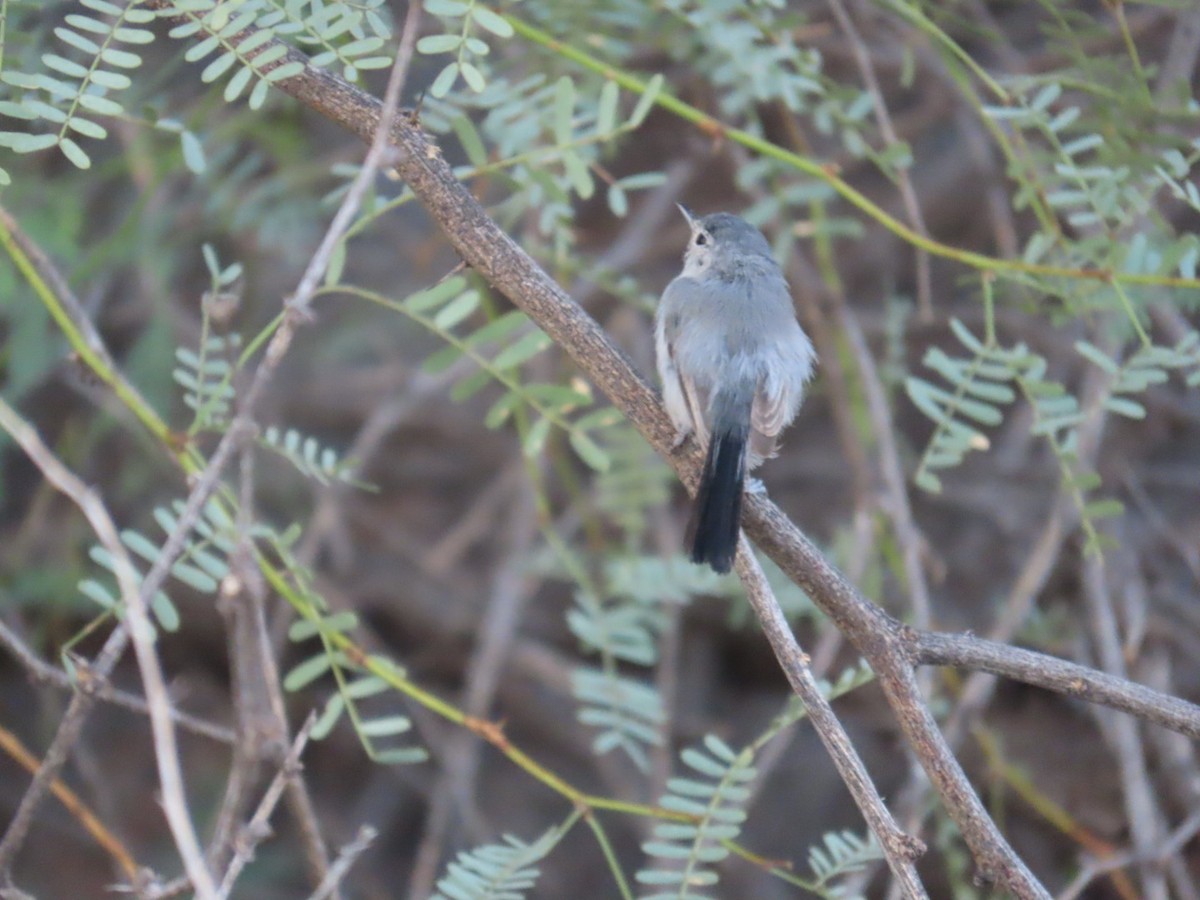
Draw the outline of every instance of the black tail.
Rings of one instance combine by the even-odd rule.
[[[687,532],[687,540],[691,547],[691,560],[697,564],[708,563],[719,573],[727,573],[732,565],[738,545],[741,504],[745,474],[746,446],[750,424],[746,421],[713,433],[710,440],[705,464]]]

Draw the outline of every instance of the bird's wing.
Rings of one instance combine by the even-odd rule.
[[[707,392],[697,387],[693,378],[678,366],[676,352],[676,343],[679,337],[679,298],[675,290],[678,282],[672,282],[666,290],[660,303],[656,324],[656,353],[659,373],[662,381],[664,404],[677,430],[681,436],[694,432],[702,447],[707,444],[708,434],[705,418],[707,406]]]
[[[705,411],[708,406],[708,398],[707,393],[697,386],[694,380],[690,377],[681,373],[680,382],[687,409],[696,438],[701,447],[707,447],[709,436],[709,431],[705,418]]]
[[[778,435],[786,424],[790,410],[788,393],[777,379],[764,379],[755,395],[751,416],[751,423],[754,430],[772,438]]]

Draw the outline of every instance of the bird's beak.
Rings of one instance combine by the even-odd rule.
[[[695,228],[695,220],[694,218],[687,208],[682,205],[677,203],[677,207],[688,223],[691,228]]]

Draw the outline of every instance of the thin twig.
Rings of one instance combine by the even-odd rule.
[[[842,779],[879,842],[893,874],[902,887],[904,896],[911,898],[927,897],[912,862],[925,852],[924,843],[902,831],[895,822],[878,792],[843,727],[823,694],[809,667],[810,660],[797,643],[761,568],[744,535],[740,539],[736,566],[751,605],[793,690],[804,705],[819,737],[829,753]]]
[[[137,887],[144,881],[142,873],[133,857],[120,841],[100,820],[75,792],[62,781],[56,779],[51,786],[53,794],[80,824],[113,859],[131,885]],[[0,749],[33,775],[39,770],[40,762],[13,733],[0,726]]]
[[[229,571],[220,583],[216,606],[226,626],[232,701],[238,735],[222,800],[214,819],[208,850],[209,864],[216,870],[224,869],[239,825],[265,762],[279,760],[285,753],[288,731],[273,654],[261,638],[265,628],[263,609],[265,590],[262,574],[255,565],[252,532],[254,509],[254,453],[251,447],[241,448],[239,464],[239,499],[234,524],[235,546],[229,558]]]
[[[850,49],[867,91],[871,98],[875,117],[881,135],[888,146],[894,148],[902,143],[895,130],[870,55],[860,34],[842,0],[827,0],[833,14],[849,43]],[[930,234],[907,167],[897,166],[893,171],[906,213],[914,231],[928,240]],[[933,318],[931,264],[929,252],[919,246],[916,250],[917,306],[921,320],[929,323]]]
[[[928,629],[932,623],[930,592],[922,563],[923,538],[916,524],[909,499],[899,451],[895,438],[896,433],[885,391],[869,347],[857,321],[842,297],[838,295],[834,299],[839,321],[861,376],[863,391],[878,447],[878,462],[886,500],[882,507],[891,522],[901,553],[913,624],[922,629]]]
[[[1113,716],[1108,710],[1097,710],[1102,725],[1117,758],[1123,797],[1135,851],[1143,856],[1150,854],[1159,842],[1159,812],[1153,797],[1154,792],[1148,774],[1144,748],[1135,719]],[[1083,562],[1083,586],[1089,614],[1087,618],[1103,669],[1109,674],[1123,679],[1126,672],[1118,626],[1111,600],[1108,575],[1104,558],[1095,553],[1088,556]],[[1149,900],[1167,900],[1167,886],[1164,873],[1148,865],[1141,868],[1142,896]]]
[[[354,839],[342,847],[330,868],[326,877],[314,892],[310,895],[309,900],[323,900],[333,895],[341,881],[354,863],[369,847],[377,836],[377,830],[370,826],[362,825],[359,829]]]
[[[317,250],[313,255],[294,293],[287,303],[288,309],[296,315],[307,315],[309,304],[328,268],[334,252],[357,213],[365,195],[385,157],[394,152],[390,136],[391,126],[396,114],[412,60],[423,6],[418,0],[412,0],[408,5],[396,57],[392,67],[369,150],[359,170],[346,193]]]
[[[1051,575],[1067,539],[1079,519],[1078,507],[1069,484],[1064,479],[1059,486],[1045,522],[987,635],[992,642],[1009,641],[1027,621],[1037,599]],[[1105,404],[1108,394],[1110,377],[1097,367],[1086,376],[1082,390],[1083,418],[1077,429],[1076,465],[1077,471],[1087,471],[1095,465],[1108,416]],[[988,703],[996,687],[996,679],[983,671],[976,671],[967,680],[960,692],[955,709],[946,725],[947,739],[953,747],[963,738],[970,718]]]
[[[69,676],[60,669],[40,659],[33,650],[26,646],[19,636],[0,620],[0,645],[4,645],[24,667],[32,678],[61,689],[74,690],[77,686]],[[173,708],[170,710],[172,719],[180,728],[224,744],[232,744],[235,739],[233,730]],[[148,704],[144,698],[136,694],[116,688],[106,681],[96,685],[93,695],[98,699],[143,715],[148,714]]]
[[[124,606],[131,638],[145,690],[162,795],[162,803],[175,843],[198,897],[204,900],[215,897],[215,884],[207,867],[188,809],[167,688],[155,646],[154,630],[133,563],[121,541],[117,528],[98,493],[87,486],[62,464],[44,443],[30,424],[0,399],[0,424],[18,443],[47,479],[83,512],[101,544],[114,560],[114,571]]]
[[[952,634],[909,630],[906,634],[913,662],[919,665],[938,665],[991,673],[1130,714],[1147,722],[1165,727],[1194,739],[1200,739],[1200,706],[1130,681],[1078,664],[1021,648],[974,637],[968,634]]]
[[[52,786],[75,745],[96,699],[93,686],[103,684],[122,655],[128,643],[128,630],[123,625],[113,630],[93,662],[79,670],[80,684],[58,726],[53,739],[43,755],[41,765],[28,786],[11,820],[0,844],[0,877],[7,876],[10,867],[28,832],[35,811]]]
[[[313,712],[301,727],[280,767],[250,820],[245,825],[235,843],[236,850],[222,878],[219,897],[223,899],[228,897],[243,869],[254,857],[255,849],[271,832],[269,824],[271,817],[289,782],[297,777],[302,768],[300,760],[317,717]]]
[[[1087,860],[1074,880],[1057,896],[1055,900],[1074,900],[1098,877],[1134,864],[1162,864],[1173,856],[1200,831],[1200,812],[1195,812],[1180,824],[1166,840],[1156,845],[1147,852],[1132,850],[1110,856],[1102,860]]]

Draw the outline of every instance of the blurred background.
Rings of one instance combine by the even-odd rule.
[[[688,228],[674,206],[747,215],[770,239],[822,361],[817,380],[778,457],[760,471],[771,497],[873,601],[917,627],[971,632],[1108,669],[1186,699],[1200,696],[1200,362],[1196,284],[1200,117],[1195,98],[1200,17],[1190,3],[823,1],[819,2],[540,2],[491,7],[427,0],[403,97],[473,193],[652,380],[654,303],[679,266]],[[460,711],[501,723],[509,741],[580,790],[627,803],[656,804],[707,736],[755,752],[741,845],[815,885],[811,846],[846,865],[816,892],[885,896],[887,875],[845,831],[865,837],[863,821],[790,693],[734,581],[688,565],[681,552],[687,501],[672,472],[539,332],[459,260],[401,182],[378,175],[284,361],[254,411],[261,446],[223,474],[267,554],[321,614],[356,613],[348,636]],[[2,394],[105,502],[119,526],[164,541],[156,512],[187,496],[180,447],[211,454],[261,359],[261,350],[365,153],[361,143],[278,91],[226,101],[175,22],[154,20],[103,141],[80,139],[89,168],[62,149],[2,156],[4,218],[58,271],[128,379],[173,432],[164,445],[83,361],[9,251],[0,270]],[[924,673],[930,704],[1008,839],[1051,891],[1091,897],[1200,896],[1194,834],[1200,776],[1191,742],[1034,688],[948,670]],[[375,737],[336,709],[303,758],[309,808],[290,793],[232,896],[298,898],[312,891],[313,822],[333,856],[367,824],[378,833],[342,881],[342,897],[430,897],[456,854],[514,835],[530,843],[568,818],[572,806],[478,737],[397,691],[360,701],[371,716],[407,718],[412,731]],[[0,459],[0,728],[42,757],[71,696],[46,668],[94,658],[114,623],[80,581],[104,581],[87,523],[7,438]],[[236,792],[246,819],[278,767],[278,756],[242,771],[229,742],[245,748],[265,657],[239,643],[246,627],[202,579],[169,581],[158,645],[175,707],[224,730],[179,735],[193,818],[206,841]],[[779,578],[780,597],[818,671],[834,685],[835,708],[900,822],[931,845],[920,867],[933,897],[986,897],[965,847],[907,754],[881,693],[830,624]],[[162,812],[146,716],[103,701],[90,716],[61,776],[138,862],[169,880],[181,871]],[[380,97],[407,11],[405,3],[253,4],[251,19]],[[125,876],[71,812],[47,799],[11,863],[13,883],[39,897],[99,896]],[[55,32],[85,6],[10,2],[4,42],[4,127],[38,134],[58,127],[18,111],[66,101],[9,74],[47,71],[42,54],[90,55]],[[621,896],[592,832],[578,824],[544,858],[531,897]],[[721,879],[694,896],[776,898],[814,895],[736,854],[710,867]],[[617,811],[597,813],[625,875],[673,866],[643,851],[655,823]],[[321,652],[289,635],[298,607],[264,588],[265,647],[282,674]],[[291,731],[339,692],[325,670],[283,692]],[[30,778],[11,750],[0,755],[0,823],[15,812]],[[1095,875],[1091,859],[1168,847],[1164,858]],[[671,94],[723,126],[697,124],[649,101]],[[421,746],[428,760],[392,766],[370,755]],[[142,692],[132,657],[114,670],[114,686]],[[1127,284],[1078,275],[1096,269],[1149,278]],[[288,5],[303,29],[270,18]]]

